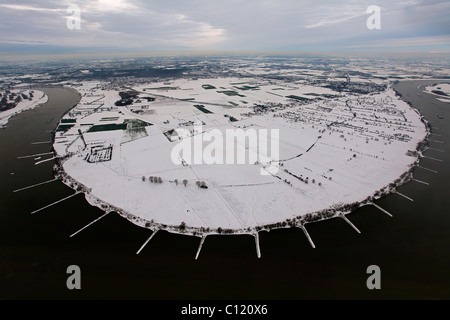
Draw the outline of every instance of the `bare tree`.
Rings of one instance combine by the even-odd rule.
[[[188,180],[184,179],[183,182],[184,186],[186,187],[186,186],[188,182]]]
[[[144,176],[142,176],[142,181],[146,182],[144,181],[146,181],[146,177]]]
[[[154,182],[154,177],[152,176],[150,176],[149,179],[150,182]]]
[[[174,181],[177,186],[178,184],[178,179],[175,179]]]
[[[158,177],[158,183],[162,183],[162,178],[160,177]]]

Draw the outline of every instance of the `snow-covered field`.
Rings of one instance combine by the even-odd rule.
[[[426,136],[427,132],[419,114],[404,102],[398,99],[391,89],[377,94],[361,95],[337,93],[328,88],[296,85],[291,83],[268,83],[257,80],[221,78],[195,80],[181,79],[163,83],[150,83],[133,88],[139,95],[130,106],[115,106],[114,102],[120,99],[117,89],[111,88],[106,84],[86,83],[76,88],[82,95],[81,102],[62,119],[55,137],[54,149],[59,156],[69,155],[62,163],[65,174],[90,189],[89,197],[99,199],[98,203],[117,208],[151,227],[184,227],[170,230],[175,232],[218,233],[223,229],[252,233],[256,228],[299,220],[310,215],[364,201],[395,181],[416,162],[416,147]],[[279,157],[269,162],[260,161],[243,164],[195,163],[186,158],[179,164],[173,161],[172,152],[179,143],[190,143],[199,137],[203,151],[212,145],[205,137],[209,133],[226,136],[227,131],[232,129],[253,130],[279,130]],[[173,130],[181,127],[191,133],[186,136],[173,135]],[[248,141],[240,145],[248,157],[253,150]],[[278,169],[266,175],[261,174],[271,163]],[[161,177],[162,183],[151,182],[149,177]],[[199,188],[197,181],[204,182],[207,188]],[[229,150],[225,144],[223,160]],[[144,98],[156,97],[155,102]]]
[[[6,125],[10,117],[28,109],[32,109],[41,104],[47,102],[48,98],[44,92],[33,90],[10,90],[11,93],[19,94],[23,94],[30,98],[30,92],[33,91],[33,96],[30,100],[26,99],[22,99],[14,108],[0,112],[0,127]]]
[[[439,83],[441,84],[436,84],[432,86],[429,86],[425,88],[425,92],[430,93],[436,96],[436,97],[439,101],[446,102],[450,103],[450,84],[448,83]]]
[[[334,95],[337,93],[330,89],[316,86],[301,85],[301,86],[289,83],[278,84],[254,80],[235,78],[218,78],[214,79],[200,79],[196,80],[180,79],[163,83],[150,84],[135,88],[140,91],[144,90],[149,93],[152,93],[182,100],[189,100],[225,106],[237,106],[246,107],[250,103],[263,104],[268,102],[279,103],[286,101],[286,96],[293,95],[305,98],[314,98],[314,95],[330,94]]]

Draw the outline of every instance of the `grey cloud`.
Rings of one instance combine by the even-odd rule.
[[[435,0],[430,1],[406,0],[401,2],[362,0],[335,1],[262,0],[191,0],[142,1],[138,0],[80,0],[76,1],[30,0],[21,1],[22,10],[5,7],[19,4],[12,1],[0,1],[0,48],[2,42],[23,41],[32,44],[33,40],[53,46],[62,46],[89,49],[95,47],[115,48],[119,50],[133,49],[144,50],[199,50],[206,49],[253,50],[330,51],[370,44],[373,40],[431,36],[449,34],[449,24],[447,16],[450,11],[450,2]],[[365,26],[366,18],[365,9],[372,4],[378,4],[382,9],[382,29],[371,33]],[[82,30],[68,30],[65,24],[67,15],[65,9],[71,3],[77,4],[82,10]],[[50,9],[37,11],[31,8]]]

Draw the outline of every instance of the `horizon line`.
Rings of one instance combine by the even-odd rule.
[[[127,52],[99,52],[65,53],[28,53],[14,54],[10,53],[6,54],[0,54],[0,61],[5,60],[13,60],[17,61],[30,60],[40,60],[44,58],[61,58],[61,59],[74,57],[81,58],[140,58],[190,56],[190,57],[201,56],[238,56],[242,55],[247,56],[304,56],[312,55],[321,56],[397,56],[405,55],[410,56],[438,56],[443,55],[448,57],[450,51],[429,51],[425,52],[411,51],[361,52],[333,51],[289,51],[267,50],[197,50],[187,51],[141,51],[135,52],[131,51]]]

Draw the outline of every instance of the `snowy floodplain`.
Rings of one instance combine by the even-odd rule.
[[[439,83],[431,86],[427,86],[424,91],[428,93],[434,94],[439,101],[444,102],[450,103],[450,84],[448,83]]]
[[[12,94],[14,94],[16,99],[20,95],[21,99],[14,108],[9,109],[4,111],[0,111],[0,127],[6,125],[11,117],[15,115],[20,113],[25,110],[32,109],[40,105],[45,103],[48,99],[47,95],[43,92],[35,90],[19,90],[13,89],[15,90],[9,90],[9,93],[2,92],[2,95],[7,98]],[[13,98],[8,102],[12,102],[14,100]]]
[[[74,189],[85,192],[88,202],[107,211],[115,211],[137,224],[154,230],[163,229],[172,232],[196,235],[227,233],[254,233],[259,230],[295,226],[344,214],[394,190],[395,186],[409,179],[409,173],[420,157],[420,145],[427,135],[427,129],[420,114],[396,96],[392,90],[364,95],[337,93],[327,88],[245,79],[220,78],[216,79],[183,79],[159,83],[150,83],[131,89],[111,88],[107,84],[88,82],[76,87],[82,97],[78,105],[64,116],[56,132],[53,147],[59,158],[57,176]],[[244,132],[278,131],[277,157],[268,159],[252,158],[255,147],[248,139],[231,146],[246,151],[245,163],[225,164],[230,151],[226,134],[240,129]],[[175,162],[172,154],[179,144],[194,145],[200,140],[201,152],[214,156],[215,162],[208,162],[193,149],[191,154],[182,153]]]

